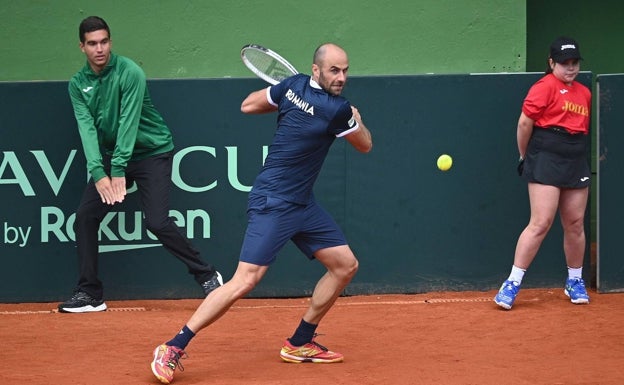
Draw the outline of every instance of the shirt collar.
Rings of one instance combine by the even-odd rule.
[[[314,80],[313,80],[311,76],[309,82],[310,86],[314,88],[321,89],[320,85]]]

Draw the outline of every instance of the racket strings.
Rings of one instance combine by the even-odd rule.
[[[288,77],[293,75],[293,71],[288,67],[273,57],[261,51],[253,50],[246,50],[243,55],[249,63],[259,72],[273,79],[278,83]]]

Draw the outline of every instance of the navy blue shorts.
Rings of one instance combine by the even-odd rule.
[[[247,213],[248,217],[248,223],[239,259],[240,261],[262,266],[267,266],[274,262],[278,253],[290,239],[310,260],[314,258],[313,254],[317,251],[326,248],[348,244],[342,231],[330,215],[319,205],[314,201],[306,205],[291,203],[278,198],[250,194]]]

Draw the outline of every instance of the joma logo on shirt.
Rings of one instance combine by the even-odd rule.
[[[564,111],[568,111],[585,116],[589,116],[589,110],[586,106],[576,104],[569,101],[565,101],[563,106],[562,109]]]
[[[296,106],[305,112],[311,115],[314,115],[314,107],[309,104],[308,102],[303,100],[290,89],[286,93],[285,97],[290,101]]]

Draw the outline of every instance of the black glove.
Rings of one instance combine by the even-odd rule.
[[[519,176],[522,176],[524,167],[524,158],[520,156],[518,165],[517,167],[517,171]]]

